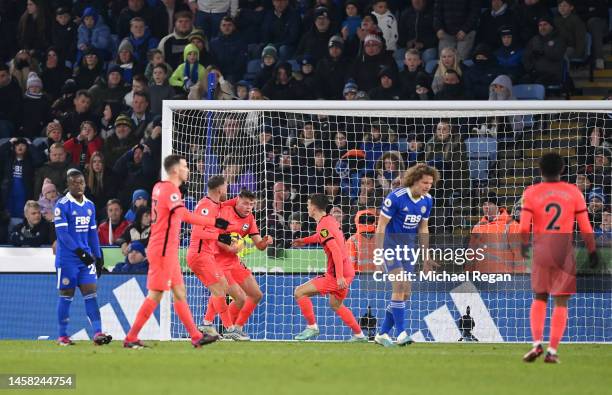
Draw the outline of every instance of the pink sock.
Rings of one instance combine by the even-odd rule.
[[[229,306],[229,310],[232,321],[232,322],[236,322],[237,319],[241,309],[236,303],[235,301],[232,301]]]
[[[216,312],[220,315],[222,323],[225,329],[229,328],[234,324],[232,319],[226,303],[225,296],[210,296],[210,300],[214,309],[214,312]],[[208,315],[208,310],[207,313]],[[214,319],[214,314],[213,317]]]
[[[531,306],[530,315],[530,320],[532,336],[534,342],[542,342],[543,338],[543,334],[545,321],[546,317],[546,310],[547,302],[542,300],[534,299]]]
[[[206,311],[204,316],[204,320],[208,322],[212,322],[214,320],[216,313],[213,301],[213,297],[212,294],[209,298]]]
[[[556,351],[560,342],[562,338],[566,327],[568,315],[568,310],[566,306],[554,306],[551,319],[550,342],[550,347]]]
[[[256,308],[257,307],[257,303],[252,300],[251,298],[247,298],[243,307],[240,311],[238,315],[238,317],[235,323],[240,326],[244,326],[253,312]]]
[[[126,341],[131,342],[138,340],[138,335],[140,331],[144,325],[146,323],[157,307],[158,303],[154,300],[146,297],[138,312],[135,320],[125,339]]]
[[[312,302],[308,296],[303,296],[296,301],[301,310],[302,314],[305,318],[308,325],[313,325],[316,323],[314,311]]]
[[[174,306],[175,310],[181,321],[187,330],[192,340],[196,340],[202,337],[202,335],[197,328],[194,322],[188,303],[185,301],[178,301],[174,300]]]
[[[336,312],[336,313],[348,327],[352,330],[354,334],[358,334],[362,332],[362,331],[353,314],[347,307],[343,305]]]

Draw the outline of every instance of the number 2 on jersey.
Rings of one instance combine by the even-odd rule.
[[[562,211],[561,206],[557,203],[552,202],[554,203],[550,203],[545,207],[545,211],[547,214],[554,210],[554,214],[551,220],[546,227],[546,230],[559,230],[560,228],[556,223],[561,215]]]

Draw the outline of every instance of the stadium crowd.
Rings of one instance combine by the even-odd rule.
[[[608,2],[596,0],[519,0],[383,0],[311,1],[265,0],[5,0],[0,6],[0,215],[0,243],[35,246],[53,243],[53,205],[66,188],[66,172],[73,167],[85,172],[88,198],[96,204],[101,244],[120,246],[128,259],[142,266],[150,225],[149,194],[161,170],[161,104],[164,99],[275,100],[313,99],[376,100],[513,100],[513,84],[534,83],[550,86],[567,82],[567,59],[580,59],[591,53],[596,68],[604,68],[603,42],[608,36]],[[384,195],[398,184],[401,171],[422,159],[442,170],[444,182],[442,201],[449,207],[474,186],[466,140],[471,137],[490,137],[511,142],[504,130],[476,132],[444,120],[431,123],[429,130],[400,132],[381,122],[354,131],[345,125],[330,129],[327,119],[313,119],[279,127],[267,127],[253,136],[245,131],[245,121],[227,117],[219,129],[215,162],[196,155],[189,160],[201,166],[215,166],[227,179],[231,196],[244,187],[256,190],[264,173],[268,193],[257,213],[283,244],[309,230],[304,213],[304,197],[313,192],[326,192],[333,204],[331,214],[339,220],[347,237],[356,231],[355,219],[360,211],[379,208]],[[607,117],[587,126],[579,146],[576,182],[586,196],[595,228],[608,235],[611,228],[611,121]],[[242,160],[256,144],[263,148],[265,168],[260,172]],[[214,94],[208,92],[211,73],[217,81]],[[441,211],[442,226],[451,226],[447,212]],[[289,246],[277,243],[278,250]]]

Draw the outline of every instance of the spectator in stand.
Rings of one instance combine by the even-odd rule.
[[[191,9],[195,14],[195,26],[203,31],[206,37],[213,38],[219,34],[218,28],[223,18],[228,15],[231,17],[237,17],[239,10],[238,5],[238,0],[189,0]]]
[[[102,152],[95,152],[90,159],[89,165],[86,170],[87,177],[86,180],[86,196],[96,205],[97,222],[99,223],[104,217],[106,202],[116,195],[118,185],[117,178],[109,167],[105,166],[105,160]]]
[[[95,85],[94,85],[88,90],[92,99],[92,110],[94,114],[99,115],[103,114],[105,103],[112,102],[121,103],[124,97],[129,90],[126,86],[123,79],[123,69],[118,65],[113,65],[108,68],[106,79],[102,78],[99,78]]]
[[[350,218],[354,218],[358,211],[368,209],[378,209],[382,203],[381,187],[376,183],[374,178],[367,176],[360,177],[359,187],[359,191],[357,196],[350,207]]]
[[[330,38],[328,42],[328,52],[327,56],[320,60],[317,64],[315,70],[315,76],[317,83],[317,94],[319,99],[334,100],[340,100],[342,96],[345,80],[349,67],[349,60],[343,55],[344,47],[344,41],[340,36],[336,35]]]
[[[132,242],[137,241],[141,243],[146,247],[149,239],[151,227],[151,211],[149,207],[143,206],[137,209],[135,213],[134,220],[126,229],[120,238],[115,243],[121,245],[121,248],[124,255],[127,255],[128,245]]]
[[[123,154],[115,163],[113,167],[113,172],[118,175],[122,175],[118,187],[118,195],[123,207],[130,207],[132,200],[134,191],[142,189],[147,190],[151,189],[156,176],[155,171],[154,161],[149,147],[143,144],[139,144]]]
[[[153,67],[152,79],[149,84],[149,89],[148,89],[151,101],[150,111],[152,116],[161,115],[162,109],[162,104],[163,100],[169,100],[173,98],[175,94],[173,88],[169,85],[167,71],[166,67],[162,65],[158,65]]]
[[[328,9],[324,7],[318,7],[314,13],[314,19],[312,27],[307,32],[301,36],[299,43],[295,52],[296,56],[303,56],[307,54],[313,57],[315,61],[318,61],[324,57],[328,51],[328,43],[334,32],[331,29],[331,23]]]
[[[587,135],[583,137],[578,145],[577,152],[578,164],[584,166],[592,165],[595,160],[595,153],[600,148],[611,148],[611,144],[606,139],[605,128],[598,126],[594,126],[589,130]]]
[[[236,83],[235,88],[235,98],[238,100],[248,100],[248,94],[251,87],[251,85],[248,81],[244,80],[240,80]]]
[[[477,100],[487,100],[489,96],[489,89],[492,82],[500,73],[496,60],[487,44],[478,44],[474,51],[473,60],[474,64],[470,67],[466,67],[463,75],[466,92],[465,96],[470,99]]]
[[[133,133],[133,122],[129,116],[122,114],[117,117],[115,124],[115,134],[111,136],[106,140],[103,151],[104,153],[105,162],[109,164],[114,164],[122,155],[128,151],[138,143],[139,139],[140,138]]]
[[[510,77],[503,75],[499,75],[493,81],[490,85],[489,91],[489,95],[488,100],[494,100],[492,101],[501,100],[513,100],[515,99],[512,92],[512,88],[513,86]]]
[[[234,20],[231,16],[226,16],[221,19],[219,30],[221,34],[214,38],[210,42],[210,52],[215,61],[216,65],[220,68],[225,78],[231,82],[234,83],[242,79],[248,59],[247,54],[247,44],[236,29],[236,25]]]
[[[184,62],[184,48],[189,42],[188,36],[194,31],[192,19],[193,15],[190,11],[180,11],[175,14],[174,30],[173,33],[166,36],[160,41],[158,48],[162,53],[166,62],[167,62],[174,71],[180,64]]]
[[[566,45],[563,39],[555,29],[551,17],[541,17],[538,23],[538,28],[539,34],[533,37],[529,42],[526,47],[523,58],[523,63],[528,74],[525,79],[529,82],[546,85],[559,84],[563,81],[564,58],[566,51]]]
[[[455,70],[451,69],[447,69],[443,77],[443,84],[441,88],[435,95],[435,100],[444,100],[448,101],[459,100],[463,100],[467,99],[466,89],[462,79]]]
[[[301,24],[300,16],[289,4],[289,0],[272,0],[272,9],[266,11],[261,27],[261,42],[268,43],[275,47],[278,52],[281,61],[285,61],[291,58],[296,48],[300,38]]]
[[[278,162],[274,168],[272,179],[282,181],[286,185],[299,185],[299,168],[297,164],[298,160],[291,154],[290,150],[286,149],[281,152]]]
[[[51,115],[56,119],[60,119],[66,115],[66,114],[75,110],[74,101],[75,96],[78,89],[77,85],[74,79],[70,78],[64,82],[60,92],[61,96],[52,104],[51,109]]]
[[[172,75],[173,71],[172,67],[167,63],[165,61],[164,55],[162,51],[158,49],[153,49],[148,52],[148,60],[144,75],[148,81],[153,81],[153,68],[158,65],[163,66],[166,71],[167,78]]]
[[[123,218],[123,212],[121,204],[118,199],[110,199],[106,205],[106,211],[107,219],[98,226],[98,235],[101,246],[108,246],[115,245],[116,241],[118,240],[128,227],[131,224]]]
[[[92,99],[91,96],[87,90],[78,90],[73,100],[74,110],[66,113],[59,119],[64,133],[63,137],[66,141],[80,132],[80,125],[85,121],[91,121],[95,122],[95,116],[90,112]]]
[[[313,166],[314,164],[315,151],[322,148],[318,142],[317,136],[314,127],[314,123],[311,121],[304,122],[296,143],[291,142],[295,140],[292,138],[287,144],[296,148],[297,148],[296,154],[299,161],[299,166],[304,168]]]
[[[100,127],[100,132],[99,134],[102,139],[106,141],[108,138],[114,134],[114,123],[116,119],[122,111],[122,104],[119,102],[108,102],[104,104],[104,108],[102,116],[99,121]]]
[[[214,63],[215,61],[212,56],[209,52],[208,47],[208,41],[204,35],[201,31],[193,31],[188,37],[189,43],[195,45],[199,51],[199,56],[198,61],[200,65],[206,67]]]
[[[401,92],[400,97],[405,100],[409,100],[414,95],[416,88],[416,78],[419,73],[424,71],[421,58],[419,52],[416,48],[410,48],[405,52],[404,59],[404,68],[400,73],[399,80],[401,88]]]
[[[612,156],[612,151],[607,148],[600,147],[594,151],[594,158],[592,166],[592,173],[595,186],[602,188],[606,196],[610,196],[612,193],[612,174],[610,171],[610,164]]]
[[[381,29],[379,28],[377,18],[374,14],[367,14],[362,17],[361,27],[356,32],[355,36],[349,36],[346,30],[341,30],[341,35],[345,42],[345,56],[352,58],[363,55],[364,49],[364,40],[369,35],[373,35],[378,36],[384,48],[384,40]]]
[[[361,22],[362,20],[359,9],[360,3],[356,0],[347,0],[344,4],[346,17],[341,25],[341,31],[342,36],[353,37],[356,35],[357,31],[361,26]]]
[[[422,54],[423,64],[436,58],[437,54],[438,40],[433,25],[433,0],[411,0],[411,7],[406,8],[401,15],[398,27],[398,48],[395,59],[405,59],[404,53],[412,49]]]
[[[226,80],[219,70],[213,64],[205,69],[204,77],[199,80],[198,83],[192,86],[189,91],[188,100],[208,100],[208,75],[212,73],[216,74],[214,94],[213,100],[234,100],[233,88],[230,82]]]
[[[86,90],[93,86],[99,77],[103,75],[103,69],[104,63],[99,58],[97,54],[91,49],[85,50],[77,68],[75,69],[74,79],[79,89]]]
[[[117,263],[112,270],[113,273],[130,274],[145,274],[148,272],[149,264],[146,255],[145,245],[138,241],[132,241],[126,251],[127,255],[124,262]]]
[[[61,89],[65,81],[71,76],[71,72],[69,68],[65,66],[64,60],[60,57],[60,53],[53,47],[47,48],[45,62],[42,68],[41,78],[48,98],[51,103],[59,97],[61,93]]]
[[[268,227],[268,233],[281,245],[290,237],[289,218],[293,212],[299,212],[298,207],[294,207],[290,199],[291,192],[289,187],[290,186],[282,182],[276,182],[273,186],[273,194],[266,209],[266,214],[267,220],[265,221]],[[275,253],[271,251],[270,253]]]
[[[379,85],[367,93],[371,100],[400,100],[401,91],[401,87],[399,83],[399,79],[396,74],[390,69],[385,67],[378,73],[379,81]]]
[[[289,216],[289,230],[291,235],[288,239],[284,240],[284,248],[291,248],[291,241],[300,238],[307,237],[309,234],[305,228],[304,230],[304,221],[302,213],[297,212],[293,213]]]
[[[524,46],[535,36],[538,34],[538,22],[541,18],[550,16],[550,10],[545,0],[520,0],[516,9],[517,13],[519,30],[515,34],[514,38],[517,44]]]
[[[315,74],[314,59],[309,55],[304,55],[299,61],[300,71],[295,74],[297,77],[299,84],[299,90],[301,93],[303,100],[313,100],[317,98],[317,91],[319,90],[317,78]]]
[[[242,164],[242,158],[227,156],[224,161],[223,166],[222,174],[225,178],[227,185],[227,193],[229,197],[233,197],[238,196],[243,189],[252,190],[257,190],[257,176],[247,167]]]
[[[385,152],[378,160],[375,167],[376,180],[382,189],[382,195],[386,196],[392,191],[391,184],[394,179],[402,175],[405,169],[404,161],[399,151],[391,151],[389,152]]]
[[[330,205],[334,206],[345,207],[349,207],[351,203],[349,197],[342,194],[339,182],[337,178],[333,176],[325,178],[324,183],[324,192],[328,197]]]
[[[513,81],[519,81],[524,73],[523,64],[522,62],[524,50],[518,43],[518,37],[515,38],[515,32],[517,31],[507,27],[502,27],[499,33],[502,45],[494,52],[501,72],[511,77]]]
[[[457,54],[460,60],[468,59],[475,41],[477,25],[481,10],[479,0],[434,0],[434,16],[433,23],[434,29],[439,40],[439,52],[448,47],[457,48]]]
[[[576,174],[575,184],[583,195],[585,199],[585,201],[587,200],[593,185],[592,177],[590,175],[586,174]]]
[[[54,211],[55,205],[59,197],[56,186],[48,179],[43,182],[42,190],[39,198],[38,203],[40,207],[42,217],[50,223],[54,221]]]
[[[18,135],[34,140],[33,139],[41,136],[45,126],[49,122],[50,108],[50,104],[47,98],[43,93],[43,88],[42,81],[35,72],[31,72],[28,78],[26,91],[22,103],[22,108],[23,112],[22,119],[22,129]]]
[[[126,106],[131,107],[133,104],[134,93],[146,93],[148,86],[148,80],[142,75],[138,74],[133,77],[132,84],[132,89],[124,96],[123,101]]]
[[[150,30],[143,19],[140,17],[135,17],[130,22],[130,35],[123,40],[128,42],[132,45],[134,60],[144,66],[147,62],[147,56],[149,50],[157,48],[159,41],[156,37],[153,37]]]
[[[24,216],[25,217],[21,223],[15,226],[10,234],[10,243],[16,247],[31,247],[50,246],[55,239],[53,228],[50,222],[41,216],[41,210],[39,204],[33,200],[28,200],[23,208]]]
[[[68,140],[64,143],[64,147],[67,153],[73,166],[79,168],[82,172],[90,161],[91,155],[95,152],[103,150],[104,141],[98,135],[98,129],[95,123],[89,121],[85,121],[81,124],[80,133],[76,136]]]
[[[434,95],[431,86],[432,81],[430,76],[425,72],[418,72],[416,78],[416,85],[415,90],[409,100],[434,100]]]
[[[33,72],[39,73],[39,64],[37,58],[32,56],[32,55],[29,51],[22,49],[17,53],[13,59],[10,64],[10,73],[16,80],[20,87],[23,92],[25,92],[27,79],[31,71]]]
[[[387,0],[374,0],[372,3],[372,14],[376,16],[380,28],[386,45],[386,50],[394,52],[397,48],[398,36],[398,25],[397,20],[389,8]]]
[[[46,2],[41,0],[28,0],[26,3],[26,9],[20,18],[17,27],[17,43],[20,48],[42,52],[49,46],[49,39],[51,30],[51,26],[47,8],[46,7]],[[3,39],[11,39],[6,37]]]
[[[436,95],[444,83],[444,76],[447,70],[450,69],[454,70],[460,78],[463,76],[463,69],[461,65],[462,64],[455,48],[448,47],[441,50],[440,53],[440,58],[434,73],[433,80],[431,86],[433,93]]]
[[[110,30],[98,13],[93,7],[88,7],[83,12],[81,19],[81,23],[78,29],[77,52],[77,63],[85,53],[91,51],[95,52],[102,60],[109,60],[113,52],[113,43]]]
[[[605,69],[603,46],[604,40],[608,33],[608,2],[605,0],[582,0],[574,4],[576,13],[582,20],[586,26],[588,31],[591,35],[592,41],[592,53],[595,60],[595,67],[598,69]]]
[[[603,211],[601,225],[595,226],[594,231],[596,239],[597,245],[604,248],[608,248],[612,247],[612,211],[609,207]]]
[[[349,77],[354,79],[360,90],[369,91],[378,85],[378,74],[381,69],[385,67],[389,68],[393,73],[397,73],[397,66],[395,61],[389,53],[383,50],[383,43],[380,37],[373,34],[368,34],[364,40],[364,54],[355,59],[349,71]]]
[[[325,188],[325,180],[333,177],[333,172],[326,162],[325,152],[321,149],[317,149],[314,153],[313,165],[307,167],[305,172],[302,173],[300,184],[302,186],[301,190],[302,196],[309,196],[316,193],[323,193]]]
[[[187,91],[200,80],[204,79],[205,75],[205,68],[198,62],[200,53],[197,47],[193,44],[189,44],[184,47],[184,62],[177,67],[169,80],[170,86]]]
[[[123,81],[127,84],[132,84],[133,76],[144,73],[145,65],[137,61],[134,56],[134,49],[130,41],[124,39],[120,44],[115,58],[113,64],[115,66],[119,66],[121,71]]]
[[[397,151],[398,147],[394,134],[395,132],[386,125],[382,125],[379,121],[373,121],[370,126],[370,132],[364,135],[364,141],[362,145],[362,149],[365,153],[365,169],[369,171],[373,171],[378,160],[384,152],[391,151]]]
[[[406,161],[405,167],[408,168],[418,163],[423,161],[424,151],[423,146],[424,146],[423,142],[418,139],[416,135],[413,134],[408,136],[405,140],[407,144],[407,149],[405,153]],[[397,177],[392,180],[391,185],[391,189],[395,189],[394,183],[402,177]]]
[[[494,51],[499,48],[502,44],[500,40],[499,32],[502,27],[508,28],[513,30],[517,30],[517,17],[511,7],[510,0],[490,0],[490,8],[487,8],[483,13],[480,20],[478,31],[476,37],[476,43],[486,44],[490,49]]]
[[[567,47],[566,48],[565,56],[570,59],[575,58],[584,58],[586,49],[586,36],[587,32],[585,24],[582,20],[574,11],[575,0],[558,0],[558,14],[555,15],[554,20],[554,26],[561,36],[565,41]]]
[[[143,19],[146,25],[150,28],[152,36],[156,37],[160,37],[166,33],[167,29],[167,17],[165,16],[164,7],[159,7],[152,1],[145,2],[145,0],[127,0],[127,7],[123,8],[120,13],[117,22],[117,33],[119,38],[122,39],[129,36],[130,30],[130,23],[134,18],[139,17]]]
[[[133,224],[136,221],[137,211],[141,208],[147,208],[149,205],[150,195],[146,190],[142,189],[138,189],[133,192],[132,196],[132,200],[130,208],[125,215],[125,219]]]
[[[23,218],[23,207],[27,201],[38,195],[33,193],[34,175],[34,170],[36,165],[35,156],[30,152],[31,148],[27,140],[23,138],[12,138],[0,147],[0,159],[1,166],[0,181],[0,200],[4,202],[4,208],[10,218],[10,222],[9,231],[14,226],[21,222]]]
[[[336,132],[332,141],[329,146],[329,158],[331,162],[332,167],[335,167],[335,162],[341,158],[349,149],[349,145],[346,132],[340,131]]]
[[[0,138],[7,138],[16,134],[15,132],[21,125],[22,107],[22,91],[17,81],[10,73],[8,66],[0,61]]]
[[[149,104],[150,100],[148,94],[143,92],[134,92],[133,99],[129,113],[131,119],[134,126],[134,130],[133,131],[135,136],[140,139],[144,134],[144,132],[148,124],[152,119],[152,117],[149,111]]]
[[[63,192],[67,186],[66,181],[67,171],[75,167],[73,165],[67,162],[66,153],[63,143],[54,143],[49,150],[49,161],[44,164],[36,170],[34,185],[33,196],[39,196],[42,190],[42,186],[45,180],[48,179],[55,185],[58,190]]]
[[[331,31],[336,32],[340,31],[341,18],[337,9],[337,3],[333,0],[315,0],[310,5],[302,6],[304,9],[302,19],[302,36],[310,30],[316,19],[315,15],[317,8],[324,8],[327,10],[329,19],[331,24]]]
[[[588,209],[590,220],[596,227],[602,223],[602,213],[604,208],[607,203],[606,194],[602,188],[597,187],[592,189],[588,196]]]
[[[354,80],[351,79],[350,78],[344,86],[343,91],[343,96],[344,100],[357,100],[356,96],[357,96],[358,91],[359,93],[358,87]]]
[[[349,222],[349,216],[344,212],[342,207],[336,206],[332,206],[328,214],[333,217],[338,223],[344,235],[344,238],[347,239],[350,237],[350,231],[351,225]]]
[[[277,51],[273,45],[269,44],[263,48],[261,56],[262,61],[260,69],[255,77],[254,84],[255,88],[262,88],[267,82],[273,78],[277,64],[278,60]]]
[[[297,100],[301,98],[301,91],[298,82],[292,77],[292,66],[286,62],[281,62],[276,66],[274,76],[262,87],[262,93],[271,100]]]
[[[425,159],[429,165],[437,168],[441,173],[445,187],[453,190],[461,188],[463,180],[468,179],[464,174],[465,160],[463,152],[463,144],[461,140],[461,135],[451,127],[450,121],[443,119],[438,122],[434,136],[425,143]]]
[[[35,147],[39,152],[40,157],[42,161],[47,161],[49,158],[49,148],[55,143],[62,143],[62,127],[60,123],[56,121],[52,121],[47,124],[46,131],[46,138],[43,142],[38,142]]]
[[[76,53],[77,35],[78,27],[72,20],[70,9],[66,7],[58,7],[55,13],[55,20],[53,23],[51,35],[51,45],[57,49],[58,58],[65,59],[67,63],[66,66],[71,66],[74,62],[76,58]]]

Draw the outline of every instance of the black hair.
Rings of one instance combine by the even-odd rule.
[[[550,152],[543,155],[539,161],[539,165],[541,172],[542,176],[546,178],[556,178],[560,176],[563,172],[564,167],[565,163],[563,159],[558,153],[554,152]]]
[[[164,160],[163,165],[166,172],[167,172],[175,166],[179,164],[181,160],[184,160],[185,158],[179,155],[173,155],[175,154],[167,156]]]
[[[241,198],[251,200],[255,200],[257,197],[254,192],[251,191],[245,188],[241,190],[238,196]]]
[[[309,197],[310,203],[321,210],[326,211],[329,205],[329,201],[328,197],[324,194],[314,194]]]
[[[221,175],[217,175],[210,177],[207,183],[207,186],[209,190],[215,189],[222,185],[226,182],[225,178]]]

